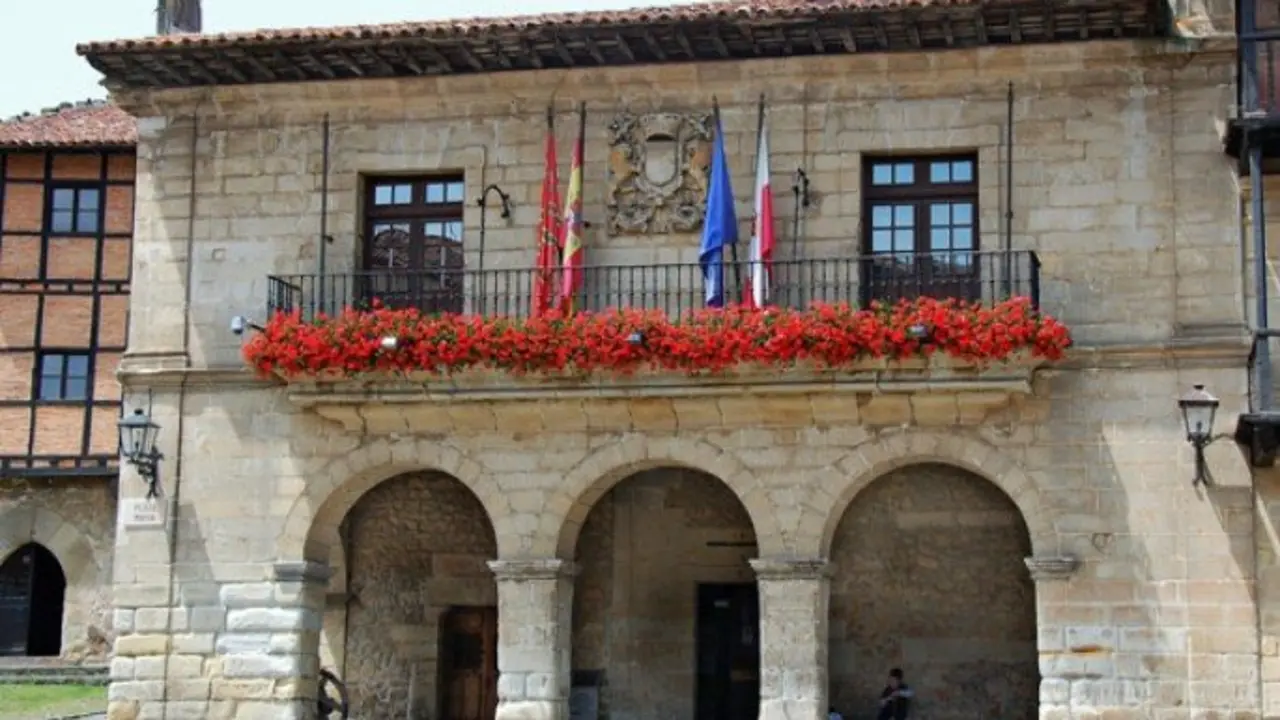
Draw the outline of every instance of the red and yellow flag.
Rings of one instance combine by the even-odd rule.
[[[536,264],[531,311],[535,317],[544,314],[553,308],[558,294],[556,276],[561,253],[560,240],[562,233],[558,192],[558,178],[557,157],[553,115],[549,107],[547,114],[547,130],[543,180],[540,204],[540,218],[537,229],[537,247]]]
[[[583,242],[584,238],[582,213],[583,205],[583,165],[585,130],[585,103],[579,106],[579,129],[572,156],[570,176],[566,193],[564,212],[563,239],[561,304],[566,312],[573,313],[583,285]]]

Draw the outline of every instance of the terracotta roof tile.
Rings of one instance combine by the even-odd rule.
[[[76,46],[81,56],[102,53],[143,52],[171,48],[220,48],[302,43],[331,40],[394,39],[420,37],[447,39],[479,36],[495,33],[660,23],[738,20],[780,20],[810,17],[839,12],[873,11],[895,8],[981,5],[994,4],[989,0],[714,0],[695,4],[635,8],[627,10],[561,13],[483,18],[466,18],[424,22],[412,22],[320,28],[267,29],[221,34],[184,34],[86,43]]]
[[[19,148],[86,147],[95,146],[132,146],[136,144],[136,124],[134,118],[116,106],[104,101],[90,101],[81,103],[69,103],[37,113],[29,113],[0,121],[0,148],[10,149]]]

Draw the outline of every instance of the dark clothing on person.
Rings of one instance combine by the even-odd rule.
[[[909,687],[904,683],[895,688],[890,686],[885,687],[880,697],[883,702],[897,691],[899,695],[883,703],[877,716],[877,720],[906,720],[908,716],[910,698],[912,693]]]

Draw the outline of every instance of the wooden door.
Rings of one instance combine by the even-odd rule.
[[[442,623],[442,655],[441,706],[444,720],[493,720],[497,705],[497,612],[495,607],[455,607],[447,611]]]
[[[26,546],[11,554],[0,566],[0,656],[21,656],[27,654],[29,629],[31,616],[31,596],[34,567],[34,556],[31,546]]]
[[[756,720],[759,709],[759,674],[760,666],[758,585],[753,584],[703,584],[698,586],[697,611],[697,640],[696,717],[700,720]]]

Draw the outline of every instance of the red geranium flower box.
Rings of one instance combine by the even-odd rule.
[[[820,370],[834,371],[864,369],[870,360],[925,367],[944,355],[958,365],[983,366],[1029,356],[1048,362],[1061,358],[1071,344],[1070,332],[1058,320],[1037,311],[1027,298],[1017,298],[989,306],[927,298],[890,305],[874,304],[861,310],[842,304],[817,304],[803,310],[734,308],[702,310],[674,320],[661,311],[624,309],[530,318],[490,317],[471,315],[425,315],[413,309],[349,309],[336,316],[305,319],[298,313],[279,313],[243,348],[246,361],[261,375],[293,379],[351,378],[372,374],[406,374],[442,377],[474,370],[566,377],[600,374],[629,375],[639,372],[663,372],[693,375],[740,370],[747,366],[785,368],[801,364]],[[384,341],[396,337],[393,348]]]

